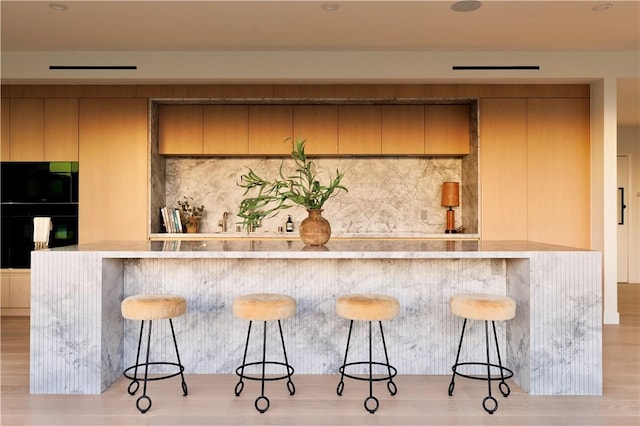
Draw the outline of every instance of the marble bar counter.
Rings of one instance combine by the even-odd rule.
[[[400,300],[400,315],[384,324],[390,360],[402,375],[448,375],[452,371],[462,320],[449,312],[448,300],[452,294],[462,292],[488,292],[511,296],[517,303],[516,318],[498,325],[503,362],[515,371],[514,380],[525,391],[535,395],[602,395],[601,252],[521,241],[332,240],[324,247],[306,247],[298,240],[225,240],[175,241],[109,242],[59,248],[32,252],[30,376],[30,393],[99,394],[120,378],[124,367],[134,364],[140,323],[121,319],[120,304],[125,296],[140,293],[173,293],[185,296],[189,305],[186,314],[174,320],[182,361],[188,374],[232,374],[242,358],[247,322],[231,315],[233,297],[252,292],[278,292],[291,295],[299,302],[296,316],[283,321],[288,357],[297,374],[336,374],[341,363],[349,322],[335,314],[335,298],[341,294],[371,292],[393,295]],[[167,321],[153,323],[159,338],[153,341],[152,359],[174,359],[173,349],[166,337]],[[469,358],[484,359],[484,327],[475,322],[465,338]],[[355,326],[350,359],[365,358],[367,351],[364,324]],[[271,347],[274,356],[280,356],[276,346]]]

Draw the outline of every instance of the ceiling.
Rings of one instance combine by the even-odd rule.
[[[154,51],[321,50],[325,51],[411,50],[562,51],[640,51],[640,1],[483,1],[479,9],[469,12],[452,11],[453,1],[376,1],[354,0],[332,2],[339,7],[331,12],[323,9],[324,2],[310,0],[298,1],[124,1],[11,1],[1,0],[1,51]],[[640,78],[627,78],[619,81],[619,112],[628,111],[634,117],[640,117]],[[598,13],[593,8],[606,2],[612,6]],[[65,6],[66,10],[58,11],[49,6],[54,2]]]

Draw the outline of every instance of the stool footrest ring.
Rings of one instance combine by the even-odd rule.
[[[455,375],[470,379],[476,380],[489,381],[501,381],[509,379],[513,377],[513,371],[506,367],[491,363],[490,367],[497,369],[502,372],[502,375],[492,376],[491,377],[465,374],[457,371],[457,367],[470,365],[481,366],[485,368],[487,367],[487,363],[477,362],[462,362],[464,363],[459,363],[452,366],[452,370]]]
[[[346,377],[357,380],[368,381],[386,381],[396,377],[397,373],[397,369],[393,366],[382,362],[372,362],[362,361],[360,362],[353,362],[347,363],[339,367],[339,372]],[[374,365],[381,366],[391,370],[391,376],[387,373],[379,373],[384,375],[382,377],[377,377],[373,378],[358,376],[351,374],[345,373],[345,368],[356,365],[370,365],[368,364]],[[363,375],[369,373],[362,373]]]
[[[125,377],[131,380],[143,381],[153,381],[166,379],[180,375],[184,372],[184,366],[177,363],[167,362],[151,362],[147,363],[142,363],[130,366],[122,373]],[[138,373],[140,373],[140,370],[144,371],[145,366],[160,365],[179,367],[177,372],[156,377],[149,377],[145,378],[143,375],[135,377],[128,372],[132,370],[138,369]]]
[[[241,373],[246,367],[258,365],[262,365],[263,363],[262,361],[247,363],[236,368],[235,374],[241,378],[250,380],[263,381],[274,381],[278,380],[289,379],[294,373],[294,369],[292,366],[282,362],[270,361],[263,362],[266,365],[278,365],[286,368],[289,374],[284,374],[280,376],[273,377],[269,377],[265,376],[264,378],[261,376],[247,375],[246,372]]]

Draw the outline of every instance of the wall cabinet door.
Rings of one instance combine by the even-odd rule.
[[[528,133],[528,178],[529,225],[528,236],[530,240],[581,248],[590,248],[590,237],[590,106],[589,99],[581,98],[528,98]]]
[[[206,105],[204,108],[204,121],[203,154],[248,154],[248,105]]]
[[[3,161],[10,161],[10,107],[11,103],[9,98],[2,98],[1,101],[0,111],[1,113],[1,121],[0,126],[1,130],[0,139],[0,159]]]
[[[470,150],[469,139],[470,139],[469,116],[470,109],[469,105],[425,105],[425,142],[424,153],[427,155],[464,155],[469,154]]]
[[[291,105],[249,105],[249,154],[256,155],[267,155],[272,154],[289,155],[291,152],[291,143],[285,139],[292,137],[293,129],[293,109]]]
[[[78,99],[47,98],[45,102],[44,133],[45,135],[44,158],[45,161],[78,161]]]
[[[483,240],[527,240],[528,216],[527,189],[528,185],[527,166],[527,100],[523,98],[493,98],[481,100],[481,120],[480,181],[482,192],[481,214],[482,222],[481,231]]]
[[[45,141],[44,134],[44,99],[40,98],[36,99],[24,98],[18,99],[11,99],[10,130],[10,161],[44,161],[44,145]]]
[[[169,155],[198,155],[203,153],[203,105],[160,105],[158,121],[159,125],[159,153]]]
[[[341,105],[339,108],[339,130],[338,134],[339,140],[339,154],[349,154],[377,155],[381,154],[381,105]]]
[[[79,141],[80,151],[79,160],[80,164],[79,213],[79,243],[106,241],[118,241],[145,240],[147,236],[149,208],[148,203],[148,129],[147,99],[80,99]]]
[[[293,132],[295,139],[301,138],[306,139],[305,152],[309,154],[324,155],[336,155],[338,152],[338,105],[295,105],[293,108],[293,123],[294,127]]]
[[[382,106],[381,113],[381,149],[382,154],[412,154],[419,155],[424,154],[424,120],[425,118],[423,105],[388,105]]]

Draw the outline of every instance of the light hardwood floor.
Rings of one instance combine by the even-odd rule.
[[[342,398],[335,395],[337,376],[294,376],[296,394],[292,397],[287,394],[284,382],[268,382],[266,390],[272,405],[266,414],[258,414],[252,404],[260,389],[257,382],[248,382],[241,397],[234,397],[235,375],[188,375],[189,396],[183,398],[178,379],[149,383],[149,392],[154,404],[148,413],[140,414],[135,407],[135,399],[127,394],[125,380],[121,379],[100,395],[29,395],[29,324],[27,318],[2,318],[1,355],[1,425],[9,425],[329,425],[640,425],[640,284],[619,284],[621,325],[604,325],[604,396],[529,396],[512,383],[512,393],[507,399],[497,396],[500,406],[493,416],[482,411],[481,403],[486,391],[486,383],[458,378],[454,397],[447,396],[448,376],[401,376],[397,377],[398,395],[390,397],[383,383],[378,383],[374,391],[381,404],[377,413],[372,415],[364,411],[362,403],[367,393],[367,383],[347,381]]]

